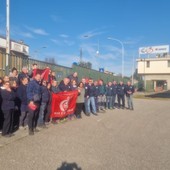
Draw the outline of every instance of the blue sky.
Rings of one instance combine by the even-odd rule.
[[[143,46],[164,45],[170,45],[170,11],[170,0],[85,0],[11,0],[10,5],[10,17],[11,39],[17,40],[23,40],[30,48],[30,55],[34,58],[43,60],[47,57],[54,57],[57,64],[71,67],[73,62],[79,62],[80,49],[82,48],[83,56],[83,61],[90,61],[93,68],[98,70],[101,66],[108,70],[117,73],[121,73],[122,61],[121,44],[115,40],[108,40],[107,37],[112,37],[120,40],[123,44],[125,49],[124,60],[124,69],[125,75],[129,76],[132,73],[133,59],[138,57],[138,48]],[[5,35],[6,21],[5,22],[6,12],[6,0],[0,0],[0,35]],[[100,55],[96,55],[99,46]]]

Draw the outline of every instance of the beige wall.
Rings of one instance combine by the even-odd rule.
[[[138,64],[138,74],[165,74],[169,73],[170,75],[170,67],[168,67],[168,59],[170,62],[170,58],[155,58],[153,59],[139,59],[137,60]],[[150,67],[147,67],[147,61],[151,62],[150,63]]]

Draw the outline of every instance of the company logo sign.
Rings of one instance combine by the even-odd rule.
[[[144,47],[139,48],[139,54],[154,54],[165,53],[169,53],[169,45],[161,45],[163,46],[158,46]]]

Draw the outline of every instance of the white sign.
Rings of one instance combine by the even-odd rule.
[[[4,39],[0,37],[0,47],[5,48],[6,48],[6,39]]]
[[[144,47],[139,48],[139,54],[154,54],[157,53],[155,54],[164,53],[169,53],[169,45],[161,45],[163,46],[158,46]]]
[[[11,50],[19,52],[26,54],[29,54],[29,47],[23,44],[15,43],[17,42],[11,42]]]
[[[11,44],[10,50],[16,51],[22,53],[27,54],[25,55],[29,55],[29,46],[25,45],[21,43],[16,43],[18,42],[11,41],[11,42],[10,46]],[[5,48],[6,48],[6,39],[0,37],[0,47]]]

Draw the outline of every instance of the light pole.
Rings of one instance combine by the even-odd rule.
[[[97,46],[96,55],[99,56],[100,55],[99,44],[99,38],[97,42]],[[90,38],[90,36],[88,35],[84,35],[84,38]]]
[[[45,46],[43,46],[35,50],[34,51],[34,57],[37,57],[37,55],[35,56],[36,53],[40,52],[41,48],[42,49],[48,48]]]
[[[121,44],[122,58],[122,79],[124,76],[124,47],[123,42],[118,39],[111,37],[106,38],[110,40],[116,41]]]
[[[9,62],[10,48],[10,0],[6,0],[6,69],[5,69],[6,71],[6,75],[8,75],[9,71]]]

